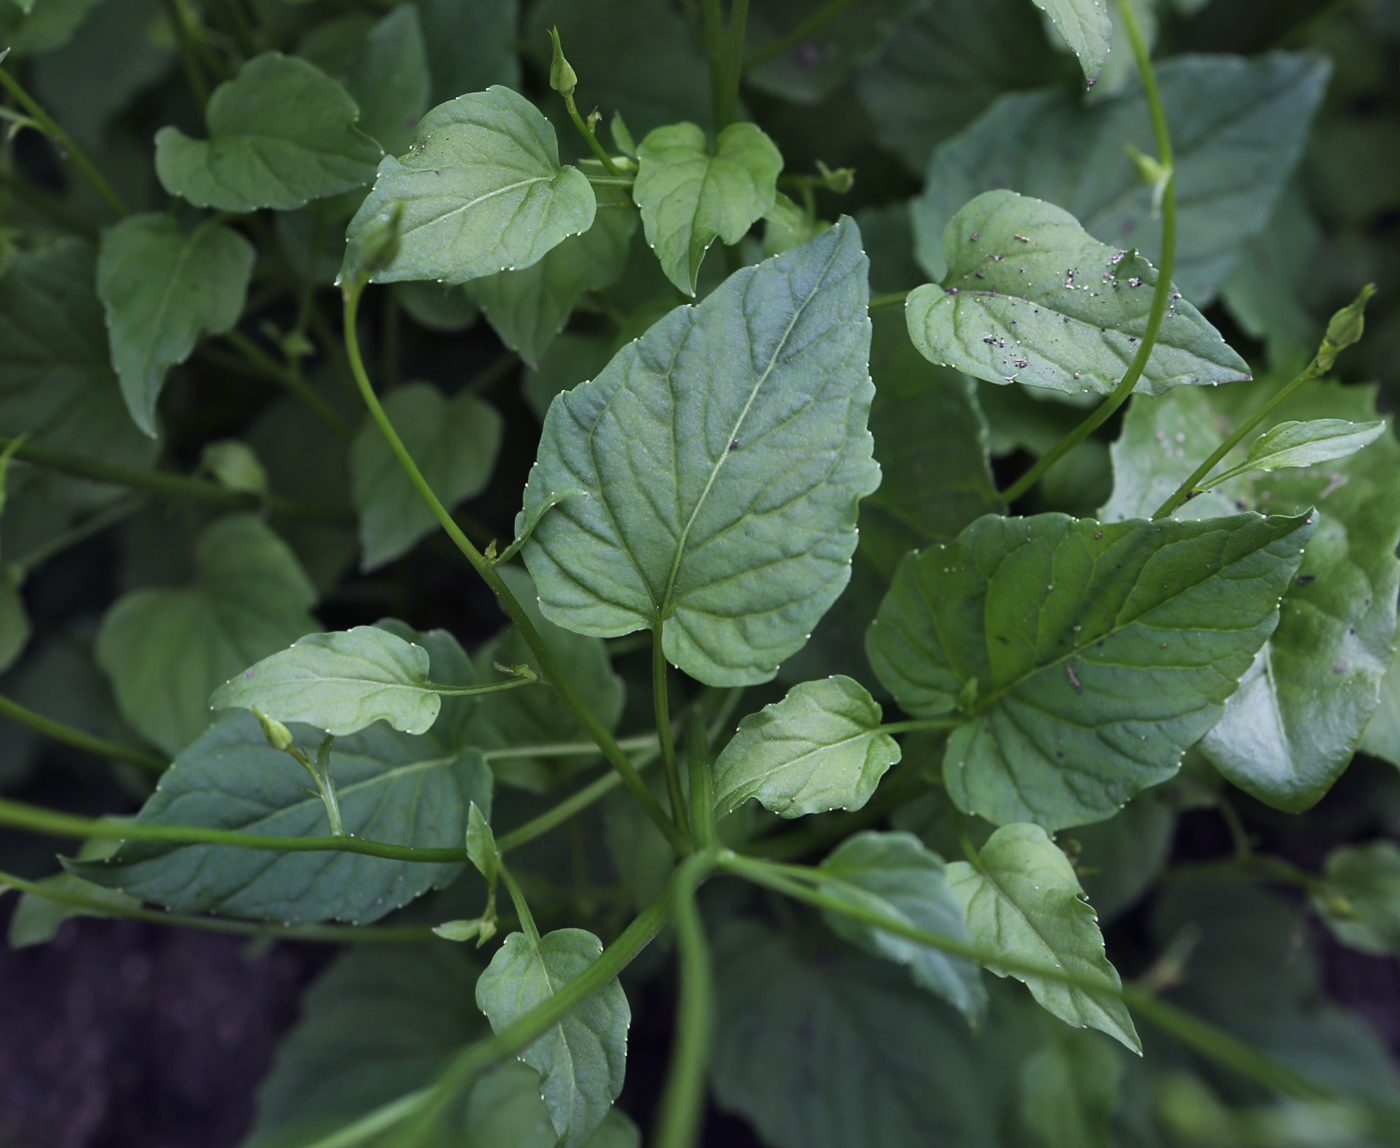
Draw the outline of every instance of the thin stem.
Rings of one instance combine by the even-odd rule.
[[[199,64],[192,36],[181,0],[164,0],[167,19],[173,30],[183,70],[192,95],[201,110],[207,105],[210,91]]]
[[[118,905],[71,890],[31,881],[0,871],[0,893],[6,887],[104,917],[116,917],[196,930],[237,934],[272,940],[299,940],[329,943],[388,942],[420,942],[435,939],[432,930],[426,927],[400,926],[345,926],[323,925],[284,926],[166,912]]]
[[[712,101],[717,131],[722,128],[722,105],[725,77],[724,24],[721,0],[703,0],[703,16],[704,38],[710,74]]]
[[[745,70],[754,69],[786,53],[807,39],[823,25],[853,5],[857,0],[829,0],[826,4],[811,16],[802,21],[781,37],[750,55],[743,63]]]
[[[441,685],[434,683],[427,683],[424,688],[432,691],[443,697],[476,696],[502,692],[526,686],[539,684],[537,679],[526,677],[515,677],[508,680],[470,687],[454,687]]]
[[[107,529],[142,509],[148,501],[144,495],[136,494],[119,500],[31,549],[13,563],[23,577],[56,555]]]
[[[1171,297],[1177,237],[1177,210],[1174,159],[1166,117],[1150,56],[1129,0],[1121,0],[1119,5],[1143,81],[1153,125],[1159,161],[1166,172],[1162,198],[1162,243],[1160,265],[1147,325],[1136,353],[1123,377],[1108,398],[1085,420],[1059,442],[1002,494],[1008,505],[1029,491],[1050,468],[1108,420],[1129,398],[1145,370],[1158,338]]]
[[[655,1148],[694,1148],[700,1131],[706,1077],[713,1035],[714,987],[711,957],[695,897],[699,884],[715,867],[715,851],[709,851],[690,857],[680,865],[673,880],[674,900],[673,909],[679,960],[680,991],[677,1006],[676,1033],[654,1139]]]
[[[617,166],[598,140],[594,131],[581,117],[572,94],[568,94],[563,97],[572,122],[589,147],[600,161],[610,176],[617,178],[616,182],[629,187],[632,181],[622,179],[623,173]]]
[[[354,520],[352,512],[306,505],[275,495],[262,498],[254,494],[227,489],[212,482],[162,471],[144,469],[71,454],[25,440],[14,452],[14,458],[50,469],[95,481],[149,491],[167,497],[190,498],[231,508],[265,510],[288,517],[317,521],[352,524]],[[0,450],[7,448],[13,440],[0,435]]]
[[[1202,489],[1201,485],[1211,470],[1301,386],[1324,373],[1318,362],[1315,358],[1310,364],[1257,411],[1236,428],[1152,515],[1153,521],[1168,517]]]
[[[350,439],[355,430],[327,401],[324,397],[314,390],[299,371],[276,360],[240,331],[233,329],[224,333],[222,337],[241,354],[255,370],[285,387],[306,405],[319,419],[339,436]]]
[[[904,306],[911,291],[907,290],[874,296],[870,300],[868,304],[868,310],[873,311],[891,307]]]
[[[169,767],[168,761],[150,753],[99,737],[39,714],[6,697],[0,696],[0,715],[41,735],[99,757],[119,760],[151,772],[162,773]]]
[[[365,283],[362,277],[346,292],[344,304],[344,339],[351,372],[370,413],[413,485],[457,547],[489,587],[533,653],[542,675],[595,741],[601,751],[679,856],[687,852],[683,836],[660,806],[608,730],[590,710],[571,682],[562,673],[552,653],[529,617],[496,571],[493,564],[471,543],[435,495],[393,427],[374,392],[361,357],[356,328],[358,305]]]
[[[541,939],[539,931],[523,891],[508,868],[499,857],[499,847],[498,847],[497,870],[502,881],[506,886],[523,931],[528,938],[533,949],[538,952]]]
[[[689,839],[686,806],[681,787],[673,738],[672,721],[668,699],[668,666],[664,654],[661,633],[653,630],[652,647],[653,651],[652,666],[653,697],[656,726],[672,815],[684,837]]]
[[[737,112],[738,95],[744,67],[743,53],[748,13],[749,0],[732,0],[731,5],[725,60],[724,80],[718,107],[719,113],[716,128],[721,131],[735,120]]]
[[[529,757],[583,756],[597,755],[599,751],[596,743],[579,741],[503,747],[482,751],[485,761],[505,760]],[[656,736],[648,734],[618,740],[619,747],[627,752],[656,751],[658,742]]]
[[[64,130],[29,94],[18,81],[5,68],[0,68],[0,83],[39,125],[75,165],[102,199],[119,218],[126,218],[130,213],[126,205],[85,154]]]
[[[621,783],[620,774],[610,771],[534,819],[497,838],[497,851],[503,855],[541,836],[569,820],[614,789]],[[649,755],[636,763],[638,768],[645,768],[653,758]],[[589,745],[590,752],[596,752],[596,747]]]

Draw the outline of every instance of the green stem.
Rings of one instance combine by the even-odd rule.
[[[498,845],[497,870],[508,891],[523,931],[527,937],[533,949],[538,952],[541,939],[539,931],[523,892],[513,875],[499,856],[500,849]]]
[[[74,141],[6,69],[0,67],[0,83],[39,125],[75,165],[98,194],[119,218],[126,218],[130,213],[126,205]]]
[[[482,751],[486,761],[505,760],[532,757],[581,756],[595,756],[600,752],[596,743],[579,741],[503,747]],[[657,737],[648,734],[618,740],[618,746],[627,752],[655,751],[657,747]]]
[[[911,291],[902,291],[878,295],[871,298],[868,304],[868,310],[873,311],[898,306],[904,306]]]
[[[265,509],[285,517],[327,522],[354,524],[353,513],[335,509],[310,506],[274,495],[264,499],[254,494],[227,489],[212,482],[161,471],[126,466],[67,453],[26,440],[14,452],[17,459],[64,473],[94,481],[150,491],[166,497],[189,498],[231,508],[256,510]],[[0,450],[7,448],[13,440],[0,435]]]
[[[151,772],[162,773],[168,768],[169,762],[152,754],[99,737],[37,713],[8,698],[0,696],[0,715],[41,735],[99,757],[119,760]]]
[[[1282,404],[1301,386],[1324,373],[1318,362],[1315,358],[1311,363],[1256,412],[1237,427],[1152,515],[1153,521],[1169,516],[1200,491],[1202,482],[1220,461]]]
[[[22,578],[53,557],[67,549],[97,534],[137,512],[148,503],[144,495],[136,494],[119,500],[100,510],[91,516],[34,547],[13,563]]]
[[[781,37],[750,55],[743,63],[744,69],[753,69],[781,56],[807,39],[823,25],[853,5],[857,0],[829,0],[826,4],[811,16],[802,21]]]
[[[412,484],[446,532],[493,593],[533,653],[543,676],[593,739],[607,759],[679,856],[686,851],[685,842],[676,825],[668,818],[609,731],[590,710],[571,682],[563,675],[553,655],[531,620],[494,568],[494,564],[473,545],[435,495],[390,422],[371,385],[361,357],[356,328],[358,305],[365,283],[363,276],[347,290],[344,302],[344,339],[351,372],[369,411]]]
[[[1050,468],[1108,420],[1129,398],[1145,370],[1158,338],[1171,297],[1177,237],[1177,210],[1174,159],[1165,113],[1149,53],[1129,0],[1120,0],[1119,6],[1141,74],[1152,119],[1159,161],[1166,172],[1162,201],[1162,252],[1148,322],[1137,351],[1126,372],[1111,394],[1089,417],[1067,435],[1002,494],[1008,505],[1029,491]]]
[[[563,97],[572,122],[589,147],[602,164],[609,175],[617,178],[607,181],[590,180],[590,182],[602,182],[630,187],[632,180],[623,178],[623,172],[619,169],[598,140],[594,131],[579,114],[573,94],[568,94]]]
[[[515,677],[508,680],[478,686],[462,687],[451,687],[429,682],[423,687],[444,697],[476,696],[507,691],[525,686],[539,684],[537,679],[526,677]]]
[[[652,638],[652,677],[655,720],[672,815],[683,837],[687,839],[687,852],[691,843],[686,813],[686,806],[681,788],[673,737],[672,720],[668,699],[668,665],[664,656],[662,638],[659,630],[654,630]]]
[[[674,894],[674,918],[679,961],[680,992],[677,1007],[676,1034],[653,1142],[656,1148],[694,1148],[700,1131],[705,1083],[713,1035],[714,991],[712,962],[696,900],[698,885],[714,870],[717,853],[712,849],[689,858],[680,865],[672,882]]]
[[[722,127],[721,111],[725,77],[724,24],[721,0],[703,0],[703,19],[704,39],[710,74],[712,103],[717,131]]]
[[[354,429],[327,401],[324,397],[314,390],[299,371],[276,360],[240,331],[232,328],[221,336],[248,361],[249,365],[263,375],[285,387],[308,407],[322,422],[338,435],[347,439],[353,437]]]
[[[210,91],[199,65],[192,36],[181,0],[164,0],[167,19],[173,31],[183,70],[192,95],[201,110],[207,105]]]
[[[737,113],[738,95],[744,67],[743,53],[748,13],[749,0],[731,0],[723,84],[718,109],[717,131],[721,131],[734,121]]]
[[[173,913],[117,905],[70,890],[31,881],[0,871],[0,892],[5,887],[105,917],[116,917],[197,930],[236,934],[271,940],[300,940],[330,943],[389,942],[420,942],[435,939],[431,929],[425,927],[389,926],[372,927],[320,925],[284,926]]]

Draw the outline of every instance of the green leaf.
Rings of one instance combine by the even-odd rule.
[[[10,918],[7,940],[11,950],[47,943],[53,940],[63,922],[76,917],[104,917],[100,909],[84,908],[32,893],[25,893],[20,898]],[[45,878],[37,883],[44,889],[63,894],[77,894],[112,910],[113,915],[140,908],[140,901],[125,894],[96,885],[73,874],[64,872]],[[89,839],[83,843],[78,856],[87,859],[108,857],[116,850],[118,843],[110,840]]]
[[[131,417],[142,431],[154,437],[156,405],[169,367],[187,359],[202,332],[219,335],[233,327],[241,315],[256,253],[252,245],[234,230],[209,220],[187,234],[174,218],[163,212],[130,217],[104,232],[97,267],[97,289],[105,310],[113,361]]]
[[[551,1122],[548,1109],[540,1094],[540,1075],[528,1065],[515,1061],[500,1065],[473,1087],[461,1121],[463,1138],[459,1148],[556,1148],[560,1139]],[[612,1108],[587,1143],[588,1148],[640,1148],[640,1134],[634,1123],[620,1109]]]
[[[1102,1039],[1083,1032],[1064,1032],[1036,1052],[1020,1067],[1021,1112],[1026,1127],[1031,1130],[1037,1142],[1047,1148],[1115,1148],[1118,1142],[1109,1123],[1119,1103],[1119,1085],[1124,1072],[1120,1053]]]
[[[362,270],[371,270],[373,282],[432,279],[450,284],[531,265],[568,237],[585,231],[592,225],[597,201],[585,175],[575,167],[559,164],[556,131],[532,103],[508,88],[494,86],[485,91],[466,94],[432,109],[420,122],[408,152],[401,158],[387,157],[380,163],[373,189],[349,225],[342,282],[352,282]],[[385,268],[367,268],[368,240],[401,207],[400,249]]]
[[[988,969],[1000,976],[1010,975],[1026,984],[1042,1007],[1074,1027],[1093,1027],[1106,1033],[1137,1053],[1143,1051],[1131,1018],[1119,995],[1122,982],[1106,957],[1096,915],[1086,900],[1070,862],[1041,827],[1027,823],[1000,827],[982,848],[977,868],[966,862],[952,862],[946,869],[949,885],[966,906],[968,930],[975,944],[1021,962],[1061,968],[1101,987],[1088,989],[989,963]]]
[[[339,852],[272,852],[225,846],[179,846],[128,841],[110,861],[68,863],[79,876],[179,912],[207,912],[300,924],[335,919],[363,923],[375,920],[434,888],[445,887],[461,873],[463,865],[398,861]],[[334,742],[329,761],[345,829],[354,836],[422,847],[461,848],[470,803],[490,809],[491,774],[478,749],[455,749],[436,736],[412,737],[378,725]],[[305,771],[285,753],[270,747],[252,713],[225,714],[179,755],[137,817],[137,824],[209,827],[275,836],[327,836],[329,829],[322,799],[308,787]],[[324,735],[300,725],[293,729],[299,747],[313,758]]]
[[[523,551],[548,618],[576,632],[607,637],[647,628],[660,631],[668,660],[709,685],[739,685],[769,680],[782,659],[797,650],[848,580],[858,499],[879,484],[865,423],[869,400],[866,264],[854,222],[845,220],[797,249],[736,273],[697,306],[676,308],[619,353],[597,378],[557,397],[549,411],[519,522],[564,490],[582,489],[588,497],[568,497],[543,517]]]
[[[482,492],[490,479],[500,447],[503,421],[496,409],[466,390],[447,400],[433,385],[416,381],[389,392],[383,399],[383,408],[432,490],[449,510]],[[363,570],[372,570],[406,553],[423,538],[440,528],[436,518],[410,481],[376,424],[366,417],[352,442],[350,457],[352,495],[358,515]]]
[[[1385,760],[1400,767],[1400,657],[1395,657],[1381,680],[1379,702],[1364,730],[1359,745],[1360,750]]]
[[[1088,235],[1071,215],[1053,205],[1008,191],[991,191],[967,203],[948,224],[943,237],[947,274],[942,283],[920,286],[907,298],[906,313],[911,340],[924,356],[993,383],[1021,382],[1070,394],[1112,392],[1132,360],[1147,326],[1158,271],[1139,256],[1103,245]],[[1163,321],[1158,341],[1135,390],[1153,394],[1184,384],[1204,385],[1249,378],[1248,366],[1192,304],[1178,298]]]
[[[603,1121],[623,1084],[630,1008],[620,985],[615,978],[518,1055],[542,1075],[541,1090],[562,1148],[584,1146]],[[594,935],[581,929],[561,929],[533,941],[522,933],[509,934],[476,985],[476,1001],[497,1033],[552,996],[591,965],[602,952],[602,945]]]
[[[1110,819],[1074,829],[1068,838],[1079,846],[1076,868],[1086,893],[1102,920],[1111,920],[1140,900],[1165,869],[1170,856],[1177,824],[1176,811],[1168,799],[1159,798],[1160,791],[1149,791],[1140,795]]]
[[[1227,699],[1278,622],[1278,601],[1299,564],[1313,520],[1247,514],[1198,522],[1095,522],[1049,514],[1023,519],[981,518],[952,542],[906,556],[868,634],[867,649],[876,674],[907,712],[922,719],[957,713],[962,692],[975,680],[976,699],[966,721],[950,735],[944,759],[944,780],[958,808],[1000,824],[1030,820],[1051,830],[1108,818],[1134,794],[1175,774],[1184,751],[1214,725]]]
[[[1343,944],[1377,956],[1400,955],[1400,847],[1388,840],[1377,840],[1366,844],[1335,849],[1327,858],[1324,874],[1330,896],[1314,894],[1313,904],[1328,927]]]
[[[156,170],[164,189],[198,206],[240,213],[269,207],[286,210],[369,183],[382,150],[374,140],[354,126],[360,111],[342,86],[305,60],[268,51],[244,63],[237,76],[214,91],[205,112],[209,140],[195,140],[173,127],[162,128],[156,135]]]
[[[1326,61],[1312,55],[1274,53],[1249,60],[1225,55],[1182,56],[1162,63],[1157,75],[1174,146],[1180,212],[1175,280],[1191,302],[1204,307],[1227,280],[1245,241],[1261,232],[1300,154],[1310,119],[1321,99],[1331,68]],[[1129,143],[1146,152],[1155,150],[1145,98],[1136,87],[1121,97],[1086,106],[1071,92],[1053,90],[1003,97],[961,135],[944,143],[928,161],[926,189],[912,207],[920,261],[935,280],[945,276],[941,240],[945,224],[966,202],[989,187],[1006,188],[1053,202],[1072,213],[1093,237],[1119,248],[1134,248],[1155,264],[1160,252],[1160,222],[1152,210],[1152,189],[1142,184],[1124,148]]]
[[[1091,87],[1097,82],[1107,60],[1113,37],[1113,26],[1110,18],[1107,0],[1034,0],[1035,5],[1048,15],[1061,35],[1080,61],[1086,79]]]
[[[836,809],[860,809],[868,802],[884,773],[901,758],[899,744],[889,735],[881,732],[882,709],[862,686],[848,677],[838,676],[819,681],[805,682],[793,688],[783,700],[745,717],[713,766],[716,809],[726,814],[750,798],[756,798],[765,808],[787,818]]]
[[[416,0],[425,36],[432,87],[431,102],[434,106],[466,93],[481,91],[497,83],[516,90],[520,87],[518,0],[474,0],[469,5],[456,0]]]
[[[1340,419],[1316,419],[1304,422],[1290,421],[1277,424],[1258,437],[1251,446],[1244,462],[1235,469],[1269,471],[1285,468],[1304,467],[1348,457],[1373,442],[1386,431],[1385,420],[1356,423]]]
[[[744,1115],[765,1143],[780,1148],[906,1148],[916,1145],[956,1145],[960,1148],[1002,1148],[993,1083],[997,1075],[986,1041],[973,1039],[965,1022],[950,1008],[909,982],[904,973],[827,938],[803,934],[789,936],[755,920],[728,921],[715,938],[717,1015],[712,1073],[716,1098],[721,1107]]]
[[[359,626],[347,631],[306,635],[287,648],[259,661],[216,689],[210,700],[211,709],[240,708],[257,711],[274,720],[306,723],[337,737],[355,733],[381,719],[404,733],[425,734],[435,722],[442,702],[437,692],[429,687],[429,656],[427,651],[375,626]]]
[[[1286,588],[1278,626],[1227,704],[1222,719],[1201,744],[1202,752],[1235,784],[1274,807],[1297,813],[1317,802],[1345,768],[1377,706],[1379,686],[1393,658],[1400,567],[1394,555],[1400,529],[1400,446],[1388,432],[1357,454],[1321,466],[1236,477],[1186,503],[1176,514],[1186,518],[1206,517],[1242,508],[1286,514],[1315,510],[1317,526],[1296,576]],[[1154,400],[1135,399],[1114,450],[1115,491],[1102,517],[1136,516],[1157,507],[1239,421],[1252,415],[1280,384],[1277,379],[1219,390],[1182,390]],[[1275,412],[1275,418],[1304,421],[1335,415],[1359,423],[1375,419],[1374,389],[1319,382],[1307,384]],[[1225,461],[1226,467],[1242,463],[1246,453],[1238,448]]]
[[[493,833],[485,816],[474,803],[469,810],[468,822],[466,834],[466,846],[470,860],[492,888],[494,888],[499,874],[500,858]]]
[[[474,326],[480,317],[480,309],[461,284],[449,286],[429,281],[405,281],[392,285],[391,291],[396,301],[417,324],[431,331],[452,334]]]
[[[141,589],[121,597],[105,616],[96,643],[97,662],[110,678],[123,716],[149,741],[173,756],[210,724],[208,698],[214,689],[237,672],[319,627],[308,611],[316,599],[316,593],[285,543],[254,515],[237,514],[220,519],[201,533],[194,549],[198,578],[190,587]]]
[[[479,305],[504,343],[518,352],[529,367],[536,367],[550,344],[567,322],[577,302],[586,293],[610,286],[621,277],[638,216],[628,208],[612,206],[598,212],[592,226],[581,235],[566,239],[529,267],[472,280],[464,288]]]
[[[835,896],[850,897],[851,886],[864,896],[850,898],[862,908],[873,908],[911,926],[968,944],[969,940],[964,908],[948,886],[943,859],[925,847],[910,833],[869,831],[850,836],[821,863],[821,872],[837,880],[823,888]],[[955,1006],[975,1027],[985,1015],[987,1000],[977,965],[824,909],[827,924],[840,935],[874,955],[908,966],[915,982]]]

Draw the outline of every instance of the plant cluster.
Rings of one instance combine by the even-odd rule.
[[[513,0],[342,3],[281,0],[9,0],[7,209],[0,328],[3,717],[109,762],[140,812],[99,818],[3,797],[0,825],[82,842],[55,877],[0,876],[18,894],[10,942],[39,944],[79,913],[351,945],[316,985],[264,1088],[249,1148],[629,1146],[697,1144],[709,1095],[775,1148],[1400,1144],[1400,1100],[1385,1051],[1357,1019],[1322,1001],[1310,957],[1281,966],[1308,907],[1342,944],[1378,955],[1400,952],[1400,848],[1382,839],[1336,848],[1316,872],[1257,846],[1237,802],[1298,815],[1320,802],[1360,750],[1399,765],[1400,448],[1367,387],[1337,381],[1337,356],[1362,340],[1371,286],[1321,324],[1303,290],[1309,215],[1294,175],[1332,68],[1317,52],[1179,54],[1153,64],[1151,39],[1201,9],[1193,0],[689,0],[537,0],[521,19]],[[96,625],[32,627],[28,611],[96,544],[121,553]],[[675,986],[673,1045],[663,1082],[625,1094],[632,1004],[648,982]],[[886,156],[860,209],[861,171],[828,163],[820,114],[856,98]],[[1232,850],[1163,877],[1179,818],[1195,808],[1223,816]],[[1120,979],[1101,930],[1155,888]],[[1255,373],[1217,328],[1223,314],[1269,369]],[[507,626],[484,637],[490,591]],[[1393,8],[1363,16],[1394,34]]]

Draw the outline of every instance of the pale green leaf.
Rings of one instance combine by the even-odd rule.
[[[913,834],[899,832],[866,832],[849,837],[821,863],[821,873],[837,880],[823,886],[828,894],[850,899],[863,909],[874,909],[908,925],[965,944],[969,943],[965,910],[948,885],[943,858],[925,848]],[[907,966],[916,983],[955,1006],[975,1026],[982,1020],[988,1003],[977,965],[895,934],[846,917],[833,910],[823,910],[827,924],[840,935],[875,955]],[[851,897],[852,886],[861,896]]]
[[[1214,725],[1237,683],[1278,622],[1278,602],[1300,561],[1313,520],[1245,514],[1199,522],[1097,522],[1047,514],[1025,519],[981,518],[947,546],[934,546],[906,557],[868,635],[867,647],[875,672],[906,712],[925,719],[964,712],[967,719],[949,735],[943,770],[949,794],[960,808],[999,824],[1030,820],[1051,830],[1106,819],[1138,791],[1175,775],[1183,753]]]
[[[1020,1070],[1021,1109],[1024,1122],[1042,1148],[1116,1148],[1118,1142],[1109,1123],[1119,1103],[1123,1066],[1120,1053],[1101,1038],[1085,1032],[1062,1032],[1026,1060]]]
[[[782,660],[799,648],[848,579],[858,499],[879,484],[866,420],[872,388],[869,380],[866,264],[855,223],[845,220],[797,249],[736,273],[697,306],[674,309],[616,356],[596,379],[558,396],[549,410],[520,521],[564,490],[581,489],[588,495],[564,499],[542,518],[523,551],[548,618],[576,632],[607,637],[647,628],[660,631],[668,660],[709,685],[739,685],[769,680]]]
[[[623,1083],[630,1009],[620,984],[614,979],[576,1008],[566,1019],[521,1051],[519,1058],[542,1075],[541,1090],[562,1148],[584,1146],[604,1120]],[[476,1001],[497,1033],[551,997],[591,965],[603,951],[595,935],[580,929],[561,929],[541,937],[537,943],[518,932],[509,935],[477,982]]]
[[[447,400],[430,383],[414,382],[388,392],[382,403],[388,418],[439,500],[449,509],[482,492],[489,481],[500,446],[503,421],[496,409],[466,390]],[[350,457],[352,495],[358,515],[363,570],[372,570],[408,552],[418,541],[440,528],[435,516],[411,482],[376,424],[366,417],[352,443]]]
[[[195,555],[198,579],[187,587],[142,589],[125,595],[105,614],[95,649],[98,663],[111,679],[120,710],[135,729],[155,745],[173,756],[209,725],[208,695],[219,685],[251,664],[318,628],[309,610],[317,595],[285,543],[255,516],[240,514],[219,519],[198,537]]]
[[[209,139],[196,141],[174,127],[164,127],[156,135],[156,170],[164,189],[196,205],[240,213],[267,207],[286,210],[369,183],[382,150],[374,140],[354,126],[360,111],[342,86],[305,60],[269,51],[246,62],[235,77],[215,90],[205,111]]]
[[[202,332],[219,335],[233,327],[241,315],[256,253],[252,245],[236,231],[210,220],[187,233],[172,216],[162,212],[132,216],[103,233],[97,268],[97,289],[105,310],[113,361],[130,414],[141,430],[154,437],[156,405],[169,367],[187,359]]]
[[[900,747],[893,737],[881,732],[881,709],[860,684],[847,677],[840,676],[796,685],[784,699],[744,718],[714,765],[715,808],[727,814],[749,798],[755,798],[767,809],[788,818],[835,809],[859,809],[867,803],[885,772],[900,759]]]
[[[288,648],[259,661],[216,689],[210,700],[211,709],[239,708],[258,711],[276,721],[305,723],[336,736],[352,734],[381,719],[402,732],[421,735],[432,727],[440,710],[441,698],[429,685],[429,656],[426,650],[375,626],[361,626],[345,631],[306,635]]]
[[[530,367],[536,367],[549,345],[566,324],[576,303],[585,293],[608,287],[621,277],[637,219],[635,211],[606,203],[587,232],[564,240],[531,266],[468,281],[464,289],[479,305],[503,342],[517,352]]]
[[[1261,435],[1251,444],[1247,457],[1237,469],[1267,471],[1285,468],[1307,467],[1348,457],[1373,442],[1386,431],[1385,420],[1378,420],[1356,423],[1341,419],[1315,419],[1304,422],[1290,421],[1279,423]]]
[[[370,277],[377,282],[430,279],[453,283],[532,265],[567,237],[586,231],[592,225],[597,201],[586,177],[575,167],[559,164],[556,131],[533,104],[509,88],[494,86],[485,91],[466,94],[432,109],[420,122],[409,150],[402,158],[386,157],[380,164],[373,189],[349,225],[342,281],[350,282],[365,269],[365,243],[401,209],[398,254]]]
[[[1063,38],[1078,58],[1090,87],[1096,83],[1106,63],[1113,37],[1113,27],[1109,12],[1108,0],[1034,0],[1035,4],[1048,15]]]
[[[716,237],[731,246],[739,243],[753,224],[775,205],[776,181],[784,165],[781,154],[768,136],[752,123],[733,123],[722,131],[712,154],[703,129],[690,122],[654,129],[638,145],[639,168],[633,190],[647,238],[669,280],[685,294],[694,296],[701,262]]]
[[[182,846],[127,841],[109,862],[72,862],[69,867],[87,879],[180,912],[205,912],[297,923],[337,919],[360,923],[373,921],[434,888],[446,886],[460,874],[463,865],[398,861],[340,852],[274,852],[223,846]],[[421,847],[462,848],[470,803],[490,809],[491,773],[478,749],[452,747],[435,736],[413,737],[376,725],[332,745],[330,763],[345,830],[354,836]],[[225,713],[178,757],[136,819],[138,824],[210,827],[273,836],[328,836],[325,808],[302,767],[287,754],[270,747],[252,713]],[[297,745],[312,758],[323,736],[318,730],[296,726]]]
[[[1279,625],[1228,702],[1222,719],[1203,741],[1200,749],[1232,782],[1271,805],[1298,813],[1315,803],[1344,770],[1377,706],[1379,686],[1393,658],[1400,566],[1394,554],[1400,536],[1400,447],[1388,432],[1357,454],[1319,466],[1235,477],[1184,504],[1177,517],[1208,517],[1243,509],[1295,514],[1313,510],[1317,525],[1295,579],[1285,589]],[[1156,509],[1235,425],[1253,414],[1280,384],[1278,379],[1217,390],[1186,389],[1155,399],[1135,398],[1114,451],[1115,489],[1103,518],[1135,517]],[[1375,419],[1374,389],[1316,382],[1302,388],[1275,412],[1275,418],[1304,421],[1338,415],[1358,423]],[[1237,448],[1224,462],[1230,467],[1244,462],[1245,450]]]
[[[1157,73],[1174,146],[1179,212],[1175,280],[1190,301],[1204,307],[1227,280],[1244,242],[1261,232],[1301,152],[1310,118],[1320,102],[1331,66],[1313,55],[1276,53],[1249,59],[1224,55],[1181,56],[1161,63]],[[1052,202],[1070,212],[1098,240],[1158,262],[1161,223],[1152,210],[1152,188],[1142,184],[1124,149],[1128,143],[1149,154],[1155,151],[1146,100],[1136,86],[1121,97],[1086,106],[1072,93],[1056,90],[1004,96],[963,133],[940,146],[928,162],[926,188],[912,206],[920,261],[935,280],[945,275],[941,240],[945,225],[964,204],[989,187],[1006,188]]]
[[[1071,394],[1111,392],[1127,370],[1147,327],[1158,271],[1138,255],[1103,245],[1086,233],[1074,217],[1054,205],[1007,191],[991,191],[967,203],[948,224],[943,237],[947,273],[942,283],[920,286],[907,298],[906,313],[911,340],[924,356],[993,383],[1018,382]],[[1175,295],[1136,391],[1154,394],[1184,384],[1202,385],[1249,378],[1249,368],[1194,306]]]
[[[1377,956],[1394,956],[1400,953],[1400,847],[1390,840],[1378,840],[1362,845],[1340,847],[1328,856],[1323,874],[1327,893],[1314,892],[1313,905],[1334,935],[1346,945]]]
[[[911,983],[903,972],[832,939],[804,932],[794,935],[755,920],[730,920],[714,938],[717,1013],[712,1075],[719,1106],[747,1117],[765,1144],[780,1148],[904,1148],[939,1145],[967,1148],[1003,1148],[995,1082],[999,1074],[987,1040],[975,1038],[957,1012]]]
[[[1106,957],[1096,915],[1086,900],[1069,860],[1038,825],[1019,824],[1000,827],[980,850],[978,866],[960,861],[946,866],[949,884],[966,907],[968,929],[975,945],[1025,963],[1065,970],[1097,987],[1086,988],[989,962],[986,966],[999,976],[1011,976],[1027,984],[1036,1000],[1048,1011],[1073,1026],[1098,1028],[1138,1053],[1142,1047],[1126,1005],[1120,999],[1121,980]]]

